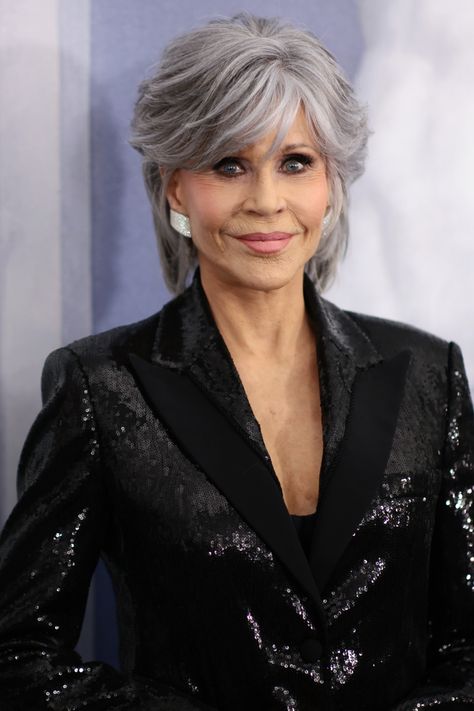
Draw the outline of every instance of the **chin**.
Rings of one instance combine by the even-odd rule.
[[[246,263],[238,269],[232,270],[230,276],[233,285],[243,288],[262,291],[270,291],[283,288],[295,279],[301,278],[304,267],[304,261],[300,264],[289,263],[282,260],[266,260],[261,259],[251,264]],[[226,281],[229,281],[228,276]]]

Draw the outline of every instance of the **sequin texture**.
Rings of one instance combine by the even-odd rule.
[[[42,371],[42,406],[25,441],[18,467],[18,501],[0,536],[0,708],[4,711],[197,711],[412,711],[422,709],[474,708],[474,414],[460,346],[408,325],[343,310],[320,296],[305,276],[305,301],[317,338],[323,424],[324,455],[312,545],[306,556],[283,500],[282,491],[236,368],[214,322],[197,270],[192,286],[150,318],[77,340],[48,354]],[[90,580],[100,555],[105,562],[116,590],[120,645],[120,671],[97,660],[82,660],[76,651]],[[377,419],[363,409],[365,401],[385,405]],[[347,510],[346,487],[358,473],[360,480]],[[200,407],[214,427],[201,437]]]

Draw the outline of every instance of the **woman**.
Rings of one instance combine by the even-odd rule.
[[[134,116],[132,145],[141,152],[166,282],[177,296],[149,318],[77,340],[48,354],[42,374],[43,405],[24,444],[18,471],[19,500],[4,528],[0,544],[0,705],[2,709],[232,710],[367,711],[474,708],[474,415],[460,346],[412,326],[338,308],[320,295],[332,280],[347,243],[347,189],[362,170],[368,131],[364,112],[335,61],[311,33],[280,22],[244,14],[213,21],[171,42],[154,74],[142,83]],[[100,662],[83,662],[75,652],[90,580],[100,554],[109,568],[117,597],[122,672]]]

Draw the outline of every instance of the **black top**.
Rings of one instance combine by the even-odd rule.
[[[294,523],[303,547],[307,556],[309,557],[309,550],[311,542],[316,513],[318,513],[315,510],[313,513],[305,515],[296,515],[292,514],[291,517]]]
[[[280,490],[272,479],[259,426],[226,346],[202,303],[197,283],[164,306],[159,315],[84,337],[49,353],[40,379],[43,405],[25,442],[17,474],[18,501],[0,536],[0,708],[4,711],[46,711],[48,697],[55,711],[78,708],[113,711],[181,710],[336,709],[373,711],[423,708],[427,711],[474,711],[474,593],[472,584],[474,528],[474,409],[460,347],[410,325],[339,309],[314,291],[308,291],[308,308],[317,307],[321,363],[321,402],[329,458],[321,473],[321,496],[314,522],[311,564],[292,529]],[[86,606],[91,576],[101,556],[111,575],[117,602],[120,663],[118,670],[101,660],[83,662],[74,650]],[[433,640],[427,638],[427,619],[432,622]]]

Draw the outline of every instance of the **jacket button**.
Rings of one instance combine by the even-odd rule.
[[[300,652],[302,657],[305,662],[313,662],[317,661],[320,657],[322,653],[322,646],[320,642],[316,639],[312,638],[307,638],[301,643],[300,648]]]

